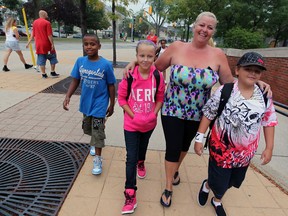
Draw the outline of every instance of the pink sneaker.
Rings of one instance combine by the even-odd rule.
[[[146,177],[146,169],[144,163],[144,161],[138,161],[137,168],[137,176],[142,179]]]
[[[127,189],[125,191],[124,190],[125,200],[126,198],[125,203],[122,209],[122,214],[128,214],[133,213],[135,208],[137,207],[136,192],[134,189]]]

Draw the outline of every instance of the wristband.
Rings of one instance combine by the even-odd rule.
[[[195,142],[203,143],[204,135],[204,133],[197,132],[195,136]]]

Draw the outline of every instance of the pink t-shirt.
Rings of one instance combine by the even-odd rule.
[[[127,104],[130,108],[134,114],[133,120],[127,113],[124,113],[124,129],[128,131],[133,131],[146,132],[151,130],[155,128],[157,123],[157,117],[154,112],[156,103],[157,102],[163,102],[164,98],[165,85],[162,73],[160,73],[160,82],[156,96],[156,101],[154,101],[154,97],[156,90],[156,80],[153,74],[156,66],[151,66],[150,70],[150,74],[148,79],[143,79],[138,71],[138,66],[136,66],[132,74],[133,80],[131,87],[131,92],[127,102],[126,100],[128,84],[127,80],[123,79],[119,84],[118,89],[118,102],[121,107]]]

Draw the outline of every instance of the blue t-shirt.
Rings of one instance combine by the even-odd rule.
[[[86,115],[100,118],[104,118],[106,114],[107,109],[109,102],[109,95],[108,84],[115,84],[116,81],[112,65],[109,61],[102,57],[97,61],[93,61],[89,60],[87,56],[83,57],[79,57],[77,60],[71,73],[72,78],[81,79],[81,89],[80,106],[79,111]]]

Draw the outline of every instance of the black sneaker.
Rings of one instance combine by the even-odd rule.
[[[226,213],[221,202],[221,205],[217,206],[216,207],[213,201],[214,197],[211,198],[211,203],[215,210],[216,214],[216,216],[226,216]]]
[[[48,77],[46,73],[44,74],[42,74],[42,78],[47,79]]]
[[[203,206],[207,203],[209,192],[207,193],[203,191],[204,184],[208,181],[207,180],[206,178],[202,183],[198,196],[198,199],[197,200],[199,205],[202,206]]]
[[[8,69],[8,68],[5,64],[2,70],[6,72],[10,71],[10,69]]]
[[[59,77],[59,73],[58,75],[56,72],[52,72],[50,73],[51,77]]]
[[[28,69],[33,67],[33,65],[27,64],[25,64],[25,69]]]

